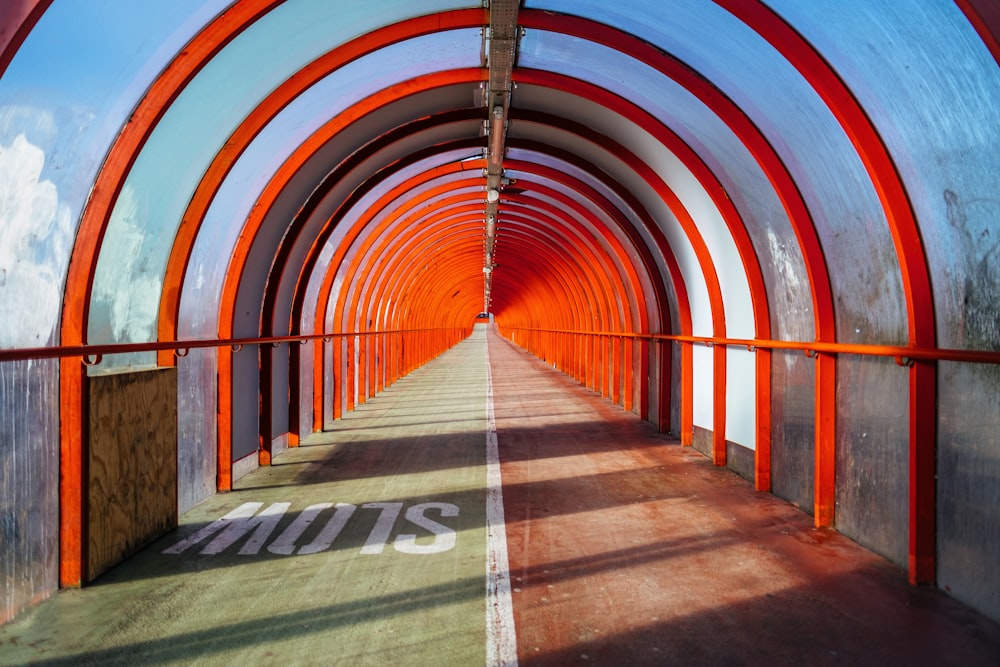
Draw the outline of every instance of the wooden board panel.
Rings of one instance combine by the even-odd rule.
[[[90,425],[88,516],[88,582],[177,525],[177,376],[175,367],[95,376],[90,378]]]

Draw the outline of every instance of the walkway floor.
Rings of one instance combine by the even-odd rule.
[[[213,497],[182,517],[181,527],[84,589],[63,591],[0,628],[0,664],[83,665],[239,664],[480,665],[503,655],[508,638],[522,665],[1000,665],[1000,627],[933,589],[909,587],[899,569],[832,531],[814,530],[809,517],[710,462],[498,338],[489,337],[492,383],[484,359],[488,340],[480,333],[404,379],[338,422],[335,430],[314,437],[239,482],[237,491]],[[488,519],[497,520],[488,502],[490,395],[499,446],[506,531],[487,531]],[[503,553],[505,536],[511,582],[487,577],[489,559]],[[513,625],[503,621],[504,603],[512,602]]]

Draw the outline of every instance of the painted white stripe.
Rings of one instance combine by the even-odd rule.
[[[395,549],[403,553],[414,554],[429,554],[442,553],[450,550],[455,546],[457,538],[455,530],[429,518],[424,513],[429,509],[436,509],[441,517],[458,517],[460,508],[454,504],[437,502],[429,502],[414,505],[408,508],[405,515],[407,520],[433,534],[436,538],[429,544],[416,544],[417,534],[401,534],[397,536],[394,542]]]
[[[495,420],[492,374],[490,361],[488,332],[486,332],[487,398],[487,547],[486,580],[487,587],[486,614],[487,641],[486,650],[486,666],[491,667],[516,667],[518,663],[511,591],[497,436]]]
[[[168,554],[180,554],[188,548],[202,541],[235,523],[248,520],[263,506],[263,502],[246,502],[217,520],[199,530],[187,538],[166,549],[161,553]]]
[[[344,503],[337,503],[333,515],[311,544],[300,547],[298,553],[301,555],[318,553],[327,549],[331,546],[357,508],[354,504]]]
[[[267,548],[269,552],[278,554],[289,555],[295,552],[296,542],[322,511],[333,506],[331,502],[326,502],[312,505],[308,507],[296,517],[292,524],[287,527],[278,538],[273,541]]]
[[[403,502],[395,502],[381,503],[376,502],[362,504],[362,509],[381,509],[380,514],[365,543],[360,551],[361,554],[369,555],[382,553],[389,538],[403,506]]]

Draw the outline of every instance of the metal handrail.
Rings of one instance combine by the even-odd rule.
[[[743,347],[753,352],[754,348],[799,351],[811,357],[817,354],[845,354],[894,358],[901,365],[908,365],[914,360],[952,361],[991,364],[1000,364],[1000,351],[968,350],[906,346],[770,340],[610,331],[587,331],[518,327],[500,327],[507,330],[580,335],[654,341],[667,341],[681,343]],[[335,332],[266,337],[250,337],[219,339],[199,339],[137,343],[89,344],[74,346],[53,346],[29,348],[0,349],[0,362],[11,361],[79,357],[85,365],[94,365],[107,355],[173,350],[178,357],[183,357],[195,348],[231,347],[236,351],[247,345],[274,345],[298,342],[302,344],[311,341],[353,336],[365,336],[450,330],[455,327],[373,331]]]
[[[463,327],[430,328],[345,332],[336,332],[265,337],[249,337],[218,339],[199,339],[168,341],[156,341],[140,343],[92,344],[69,346],[49,346],[43,347],[0,349],[0,362],[80,357],[85,365],[96,365],[107,355],[173,350],[176,356],[185,357],[191,349],[232,347],[235,352],[247,345],[271,345],[276,347],[283,343],[298,343],[303,344],[312,341],[354,336],[367,336],[438,331],[452,331]]]
[[[915,360],[952,361],[991,364],[1000,364],[1000,351],[968,350],[923,347],[841,343],[815,341],[809,342],[760,339],[742,339],[732,338],[608,331],[584,331],[501,326],[500,328],[513,331],[525,331],[622,338],[652,341],[660,340],[681,343],[743,347],[749,350],[766,349],[800,351],[810,357],[820,354],[843,354],[894,358],[899,365],[909,366]]]

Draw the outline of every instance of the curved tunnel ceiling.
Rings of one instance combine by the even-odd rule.
[[[492,8],[451,1],[338,7],[311,1],[220,0],[145,9],[20,1],[3,24],[0,94],[24,102],[6,107],[2,130],[7,153],[38,167],[24,176],[57,193],[45,244],[31,244],[37,229],[11,230],[19,262],[5,274],[9,295],[33,279],[27,267],[45,267],[44,299],[12,298],[19,325],[4,331],[4,346],[105,344],[449,327],[489,310],[505,328],[668,334],[746,340],[989,349],[994,331],[989,309],[996,276],[980,270],[991,251],[975,241],[990,232],[998,176],[991,127],[998,127],[996,13],[987,2],[938,0],[912,10],[868,3],[832,8],[787,1],[583,2],[492,2]],[[105,367],[173,363],[171,352],[149,350],[105,360]],[[708,397],[723,378],[710,379],[708,351],[695,350],[695,393]],[[720,399],[695,401],[695,422],[711,423]],[[733,423],[735,440],[753,441],[753,418]],[[734,372],[754,376],[747,357],[729,355]]]
[[[854,437],[837,401],[858,387],[896,397],[903,419],[886,438],[909,454],[910,545],[890,549],[924,580],[933,551],[936,450],[948,452],[951,424],[937,415],[961,414],[964,395],[993,386],[975,367],[930,363],[940,352],[986,354],[1000,349],[997,129],[1000,125],[1000,11],[992,0],[821,3],[796,0],[525,0],[332,3],[327,0],[185,0],[167,3],[83,3],[12,0],[0,17],[0,331],[2,351],[62,347],[135,344],[103,361],[102,369],[175,365],[173,343],[220,342],[218,357],[182,371],[219,379],[212,414],[191,416],[199,440],[219,440],[219,489],[231,463],[277,433],[317,427],[377,388],[383,377],[357,370],[377,355],[362,336],[467,328],[485,310],[511,338],[576,334],[574,354],[557,361],[621,404],[691,440],[693,427],[710,430],[713,450],[724,462],[728,440],[755,452],[758,488],[770,488],[769,438],[816,441],[788,456],[813,457],[782,495],[813,506],[820,526],[832,523],[837,446]],[[84,379],[76,360],[58,368],[63,465],[79,453]],[[226,340],[349,333],[343,345],[291,346],[287,355],[238,358]],[[654,333],[685,340],[677,353],[642,352],[620,341]],[[904,372],[819,353],[823,347],[895,357]],[[256,418],[259,398],[261,424],[225,418],[238,403]],[[337,381],[351,394],[328,402],[324,387]],[[403,364],[421,360],[411,337]],[[302,383],[287,368],[305,358]]]
[[[488,11],[461,3],[393,3],[331,15],[321,3],[299,2],[181,3],[154,16],[131,10],[94,12],[30,2],[8,20],[4,87],[26,86],[41,74],[66,83],[47,92],[61,108],[83,114],[97,100],[112,112],[86,128],[87,146],[107,145],[104,164],[79,164],[58,151],[69,138],[49,136],[43,179],[64,164],[77,168],[72,184],[59,186],[60,202],[79,223],[67,272],[61,340],[64,344],[138,342],[222,334],[259,335],[452,323],[491,307],[498,319],[522,325],[725,336],[932,345],[951,295],[934,294],[929,275],[952,260],[941,251],[963,241],[934,224],[949,202],[924,198],[958,177],[922,160],[916,136],[946,100],[907,93],[911,66],[920,57],[921,77],[960,97],[948,113],[955,144],[977,149],[967,130],[998,112],[973,98],[978,86],[996,85],[987,11],[965,3],[926,3],[916,15],[888,7],[830,11],[787,3],[691,2],[673,4],[667,17],[659,3],[528,2],[515,14],[519,25],[504,139],[506,173],[496,221],[497,252],[473,262],[486,233],[484,172],[490,137]],[[78,41],[109,27],[134,28],[63,76],[44,71],[60,38],[71,24]],[[967,155],[963,185],[989,190],[988,155]],[[399,302],[418,279],[429,283],[435,308],[419,312]],[[44,134],[11,109],[6,133]],[[904,50],[930,30],[929,55]],[[415,235],[441,229],[441,242],[420,245]],[[351,299],[381,321],[358,312],[334,314]],[[847,27],[861,50],[830,38]],[[370,281],[364,307],[350,290]],[[858,272],[830,270],[849,256]],[[948,63],[961,57],[964,77],[959,80]],[[482,294],[490,270],[498,288]],[[950,347],[968,346],[948,333]]]

